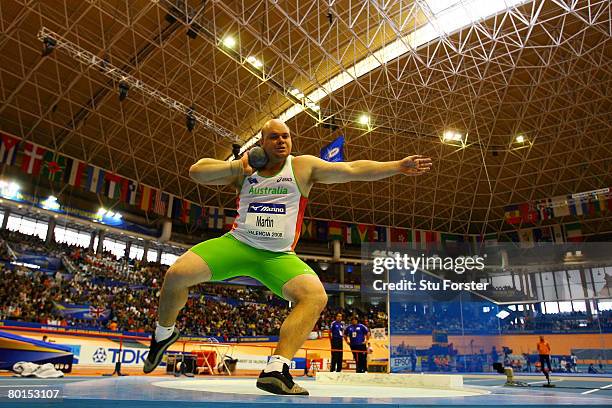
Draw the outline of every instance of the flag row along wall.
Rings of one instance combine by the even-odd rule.
[[[58,153],[4,132],[0,132],[0,163],[17,167],[30,176],[47,178],[52,184],[67,185],[92,193],[104,195],[110,199],[117,200],[146,212],[169,218],[197,228],[222,231],[231,229],[237,214],[236,209],[227,209],[211,206],[202,206],[190,201],[76,159]],[[417,247],[435,243],[445,244],[453,242],[492,243],[497,241],[497,233],[482,236],[451,234],[424,230],[339,222],[324,220],[304,219],[301,231],[301,239],[323,241],[338,239],[349,244],[358,244],[368,242],[400,242],[411,243]],[[580,223],[550,226],[516,231],[508,234],[508,240],[518,242],[563,242],[567,240],[580,240],[582,236]],[[511,224],[516,224],[527,219],[534,223],[536,219],[547,219],[560,214],[573,213],[568,203],[568,210],[543,210],[539,207],[525,206],[512,206],[506,208],[506,221]],[[601,200],[591,206],[599,211],[612,208],[608,191],[607,201]]]
[[[599,217],[607,215],[612,215],[612,193],[610,187],[607,187],[596,190],[572,194],[539,200],[516,205],[509,205],[504,208],[504,218],[505,222],[511,225],[526,224],[535,224],[542,221],[557,219],[568,216],[578,218]]]

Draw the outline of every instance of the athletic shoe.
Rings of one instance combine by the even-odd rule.
[[[309,395],[308,391],[294,383],[293,379],[289,371],[289,367],[287,364],[283,364],[283,368],[282,372],[276,371],[269,372],[267,373],[263,371],[260,374],[256,384],[257,388],[274,394],[283,395]]]
[[[168,348],[171,345],[178,339],[180,334],[179,330],[175,327],[173,332],[170,337],[164,340],[159,342],[155,341],[155,336],[153,332],[150,346],[148,355],[144,363],[143,372],[147,374],[153,371],[160,363],[162,359],[164,353]]]

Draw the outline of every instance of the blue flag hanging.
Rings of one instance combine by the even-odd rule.
[[[321,149],[320,156],[323,160],[331,162],[340,162],[344,161],[344,155],[343,151],[344,145],[344,136],[340,136],[323,148]]]

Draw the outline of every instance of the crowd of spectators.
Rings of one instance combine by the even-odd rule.
[[[121,259],[107,252],[96,254],[85,248],[58,243],[47,244],[39,238],[12,231],[0,231],[0,258],[6,262],[0,271],[2,278],[0,285],[0,318],[79,327],[97,327],[115,330],[140,332],[153,330],[155,322],[159,293],[167,267],[160,264]],[[262,335],[277,335],[283,321],[289,312],[288,304],[261,287],[220,284],[204,284],[192,289],[187,305],[181,311],[178,321],[183,333],[188,335],[228,337]],[[528,331],[541,331],[612,330],[612,311],[603,311],[594,317],[582,312],[549,314],[519,313],[507,319],[498,319],[492,310],[486,313],[482,305],[465,303],[460,307],[452,302],[435,302],[435,306],[424,309],[416,307],[393,313],[392,333],[429,333],[435,329],[452,333],[486,333]],[[343,312],[346,323],[355,313],[372,328],[387,327],[387,315],[384,307],[365,305],[360,309],[349,307],[345,309],[329,306],[321,313],[321,317],[313,329],[319,331],[328,329],[337,312]],[[68,268],[49,274],[19,266],[8,266],[13,252],[39,253],[62,258]],[[105,312],[99,319],[72,318],[62,314],[58,304],[89,305]],[[321,279],[327,281],[328,270]]]
[[[10,267],[7,262],[0,270],[0,318],[78,328],[96,328],[136,332],[148,332],[153,330],[157,313],[158,298],[166,266],[157,264],[120,259],[110,253],[96,254],[85,248],[63,244],[46,244],[40,238],[10,231],[3,231],[1,236],[6,248],[14,248],[16,252],[38,253],[62,258],[68,267],[51,274],[19,266]],[[183,334],[195,336],[216,336],[226,339],[237,336],[278,335],[282,323],[289,312],[288,303],[276,297],[264,288],[219,284],[203,284],[192,289],[187,304],[181,311],[177,320]],[[75,305],[85,305],[100,311],[99,318],[75,318],[62,313],[62,304]],[[363,317],[370,317],[371,324],[386,328],[386,314],[383,319],[376,307],[364,312],[356,310],[341,311],[348,316],[356,313]],[[326,329],[335,312],[328,308],[322,313],[320,321],[313,329]]]
[[[490,310],[485,314],[481,303],[472,304],[456,302],[438,302],[426,308],[413,305],[404,308],[400,307],[395,308],[391,325],[391,331],[399,334],[420,333],[430,333],[434,330],[445,331],[449,333],[493,333],[499,330],[498,317]]]
[[[530,311],[512,313],[508,318],[501,319],[496,316],[497,309],[491,309],[485,312],[481,304],[470,306],[457,302],[453,304],[438,303],[436,308],[428,308],[426,312],[422,310],[417,311],[413,309],[401,310],[395,310],[391,324],[392,332],[399,334],[422,333],[429,333],[435,330],[445,331],[451,334],[469,333],[474,334],[490,334],[525,331],[542,332],[558,332],[562,333],[580,331],[601,331],[609,332],[612,328],[612,311],[602,311],[594,315],[589,315],[584,312],[559,313],[549,314],[537,313]]]
[[[502,330],[507,331],[549,331],[553,332],[584,331],[608,331],[612,330],[612,311],[600,311],[597,315],[589,315],[585,312],[563,312],[551,314],[539,314],[535,315],[527,313],[520,317],[502,322]]]

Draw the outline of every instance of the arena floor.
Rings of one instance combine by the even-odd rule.
[[[557,388],[541,388],[541,377],[526,377],[521,379],[531,384],[528,388],[504,388],[502,376],[480,375],[464,376],[465,389],[459,392],[428,389],[389,388],[337,385],[321,385],[309,378],[297,379],[309,389],[311,397],[288,397],[271,395],[257,390],[253,378],[176,378],[164,376],[88,377],[73,377],[49,380],[0,377],[0,407],[32,406],[32,400],[8,400],[8,390],[22,389],[59,390],[60,400],[39,400],[34,406],[91,407],[104,407],[124,404],[132,408],[156,406],[168,406],[169,402],[180,402],[181,407],[199,407],[250,406],[263,404],[270,408],[282,405],[327,407],[340,404],[344,405],[376,407],[428,405],[445,406],[468,406],[485,405],[508,406],[523,405],[547,407],[554,405],[612,405],[612,377],[556,377],[552,379]]]

